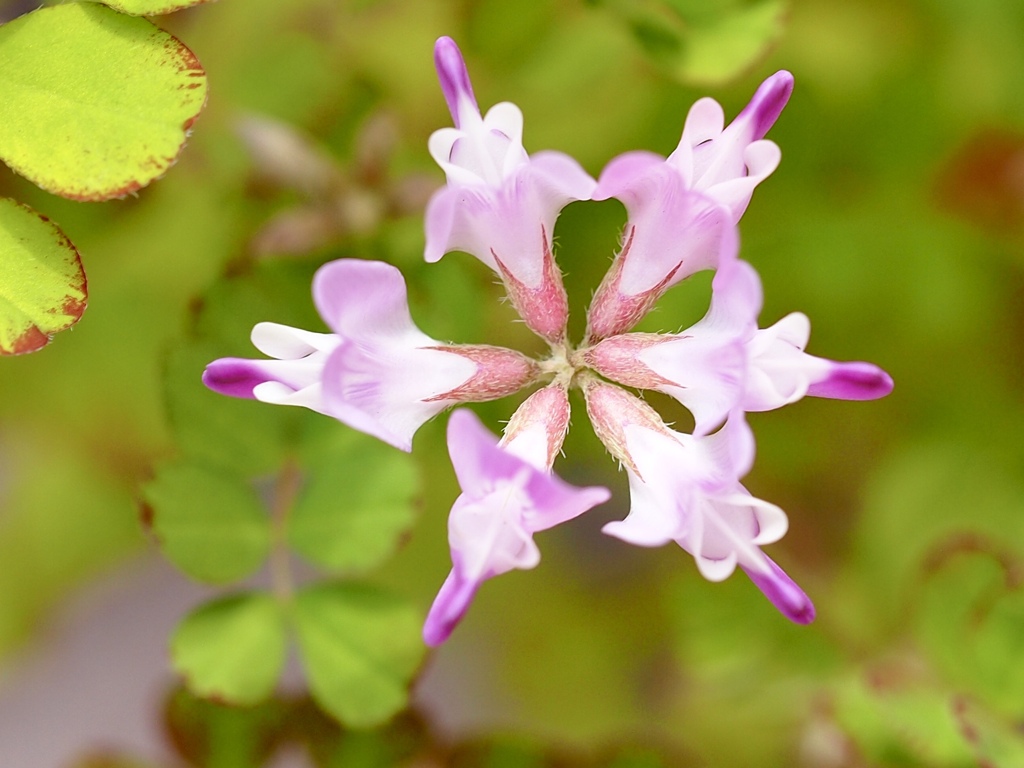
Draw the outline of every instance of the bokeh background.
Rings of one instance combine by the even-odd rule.
[[[84,319],[38,354],[0,361],[0,765],[7,768],[311,765],[958,766],[1024,766],[1024,387],[1024,4],[1010,0],[637,0],[286,0],[222,0],[155,20],[194,50],[210,76],[210,99],[181,158],[165,178],[125,200],[85,205],[58,199],[3,170],[0,189],[59,222],[83,253],[91,295]],[[299,672],[288,670],[278,702],[245,711],[200,704],[182,690],[168,663],[165,639],[184,612],[219,590],[196,584],[169,565],[143,523],[142,486],[183,447],[167,403],[198,384],[203,355],[249,354],[246,329],[263,318],[323,329],[308,301],[308,278],[319,264],[339,256],[384,259],[404,269],[417,324],[435,338],[541,350],[504,303],[490,271],[463,253],[423,264],[422,205],[443,178],[426,153],[427,136],[450,121],[431,66],[433,40],[452,35],[465,53],[481,107],[509,99],[524,110],[526,148],[566,150],[595,177],[610,158],[631,148],[670,153],[693,100],[712,94],[733,117],[764,77],[784,67],[796,76],[793,98],[770,134],[784,153],[781,166],[758,190],[741,224],[742,256],[761,272],[766,296],[762,326],[798,309],[812,318],[812,354],[878,363],[896,379],[894,394],[874,404],[806,400],[777,412],[751,415],[759,456],[746,486],[789,512],[791,532],[769,551],[813,597],[819,616],[811,627],[790,626],[740,573],[724,584],[705,583],[684,551],[633,549],[599,531],[629,508],[625,479],[594,437],[579,402],[558,472],[572,482],[609,485],[614,501],[539,538],[542,565],[488,582],[450,643],[428,656],[413,689],[412,708],[383,730],[345,734],[305,699]],[[446,456],[443,416],[420,430],[413,455],[418,481],[415,522],[372,578],[408,596],[424,612],[448,569],[445,518],[457,488]],[[585,307],[616,249],[625,213],[615,202],[570,204],[555,232],[578,339]],[[668,294],[642,328],[677,331],[705,313],[711,280],[701,274]],[[511,398],[474,408],[496,432],[515,406]],[[227,310],[215,299],[248,280],[260,287]],[[685,411],[652,397],[667,416],[685,426]],[[271,407],[246,402],[246,419]],[[8,18],[29,8],[0,3]],[[281,727],[282,716],[316,726]]]

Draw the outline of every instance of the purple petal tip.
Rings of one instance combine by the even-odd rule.
[[[834,399],[855,400],[872,400],[886,396],[892,392],[894,383],[890,375],[883,370],[872,364],[860,362],[836,363],[827,378],[809,385],[808,395]]]
[[[804,625],[813,622],[816,616],[815,608],[811,600],[795,582],[770,558],[766,558],[770,569],[770,573],[764,573],[745,566],[741,566],[747,575],[777,609],[792,622]]]
[[[253,388],[269,379],[256,365],[250,361],[238,358],[222,358],[212,362],[207,366],[202,375],[202,380],[205,386],[220,394],[235,397],[254,399]]]
[[[472,87],[463,57],[458,46],[452,38],[443,35],[435,42],[434,57],[435,65],[446,102],[456,127],[460,127],[459,112],[460,97],[468,98],[471,104],[476,108],[476,102]]]
[[[750,102],[742,112],[751,122],[752,136],[751,140],[759,140],[763,138],[774,124],[788,102],[794,87],[794,79],[792,74],[785,70],[781,70],[768,78],[760,85]]]

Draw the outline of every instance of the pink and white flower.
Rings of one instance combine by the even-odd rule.
[[[587,340],[598,340],[628,331],[644,316],[666,289],[698,271],[717,268],[733,249],[727,240],[746,208],[755,187],[776,169],[782,155],[776,144],[762,138],[778,117],[792,92],[793,78],[782,70],[766,80],[734,121],[725,128],[723,108],[711,98],[700,99],[689,112],[678,147],[667,159],[649,151],[628,152],[612,160],[601,173],[592,199],[602,200],[614,197],[623,202],[629,215],[621,250],[596,293],[588,314]]]
[[[332,333],[316,333],[265,322],[253,329],[253,343],[273,360],[214,360],[203,377],[209,387],[225,394],[309,407],[408,451],[419,426],[453,404],[494,399],[543,382],[516,410],[498,442],[468,410],[453,413],[448,425],[448,448],[461,488],[447,523],[453,566],[428,614],[422,634],[430,646],[445,642],[485,580],[513,569],[533,568],[541,558],[533,535],[577,516],[609,498],[606,488],[573,488],[551,473],[570,422],[568,389],[582,387],[595,433],[627,472],[631,498],[629,515],[604,527],[604,532],[633,544],[652,547],[674,542],[692,555],[702,576],[719,582],[740,567],[782,613],[799,624],[814,620],[814,607],[805,593],[761,549],[784,536],[789,522],[780,507],[752,496],[742,484],[754,461],[754,438],[743,414],[781,407],[806,395],[858,400],[881,397],[892,391],[892,379],[874,364],[826,360],[805,353],[810,323],[802,313],[791,314],[768,328],[758,329],[763,290],[754,268],[739,259],[738,223],[756,188],[779,164],[779,148],[763,138],[791,96],[792,76],[782,71],[768,78],[730,126],[716,101],[702,98],[689,111],[678,146],[668,158],[642,151],[612,159],[595,183],[574,160],[556,151],[527,155],[522,143],[523,117],[517,106],[500,102],[481,117],[461,52],[448,37],[435,46],[435,64],[454,124],[431,135],[429,151],[446,174],[447,184],[432,197],[426,213],[426,259],[432,263],[451,250],[465,250],[501,275],[512,304],[529,327],[550,343],[550,356],[538,361],[499,346],[443,344],[420,331],[411,320],[403,277],[394,266],[346,258],[323,266],[313,281],[314,302]],[[629,216],[621,248],[589,307],[585,340],[576,348],[565,335],[568,311],[565,289],[550,247],[555,222],[564,204],[589,198],[622,200]],[[670,286],[702,269],[716,269],[709,311],[701,321],[679,334],[628,333]],[[645,401],[597,375],[626,386],[663,392],[676,398],[695,415],[693,434],[674,431]]]
[[[780,540],[788,528],[787,515],[777,506],[752,496],[739,482],[754,463],[754,438],[741,413],[735,413],[717,433],[702,437],[679,433],[667,427],[648,405],[618,387],[592,380],[585,387],[588,412],[600,438],[626,469],[632,504],[627,518],[604,525],[603,532],[639,546],[659,546],[674,541],[693,556],[702,575],[710,581],[724,581],[739,565],[782,613],[795,622],[806,623],[814,619],[814,606],[802,591],[760,548]]]
[[[541,468],[547,461],[547,447],[527,459],[502,446],[469,410],[457,410],[450,417],[448,427],[448,449],[462,492],[451,509],[448,527],[453,567],[435,599],[424,624],[423,636],[429,646],[443,643],[463,616],[483,581],[514,569],[531,569],[539,563],[540,553],[532,538],[534,534],[572,519],[610,498],[607,489],[599,487],[576,488],[567,484],[549,471]]]
[[[555,222],[562,207],[571,201],[589,199],[596,183],[575,160],[560,152],[547,151],[528,156],[522,144],[523,116],[516,104],[500,102],[481,117],[461,53],[452,39],[442,36],[435,45],[435,62],[443,92],[456,127],[437,130],[429,139],[430,154],[447,175],[447,185],[433,195],[426,210],[426,260],[432,263],[454,249],[468,252],[501,275],[511,302],[532,331],[555,344],[563,341],[568,309],[564,287],[552,253],[552,240]]]
[[[757,318],[762,305],[762,287],[757,273],[748,263],[736,260],[718,270],[713,281],[710,310],[700,322],[677,334],[624,334],[606,339],[581,353],[586,363],[605,376],[627,386],[657,390],[674,397],[691,411],[696,419],[695,434],[704,435],[722,423],[730,412],[736,409],[748,412],[773,410],[808,395],[838,399],[867,400],[880,398],[892,392],[892,377],[876,366],[863,362],[836,362],[805,353],[810,331],[809,319],[801,313],[792,313],[766,329],[757,329]]]
[[[334,334],[317,334],[268,323],[257,325],[253,337],[259,349],[281,359],[268,361],[227,358],[211,362],[204,374],[204,384],[223,394],[254,398],[274,403],[305,405],[404,450],[411,450],[413,435],[423,423],[453,404],[494,399],[513,393],[534,380],[540,371],[536,363],[516,351],[485,345],[447,345],[426,335],[415,326],[410,316],[404,279],[397,268],[381,262],[345,259],[328,263],[317,272],[313,284],[314,304]]]

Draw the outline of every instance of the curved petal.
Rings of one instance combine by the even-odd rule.
[[[685,189],[679,175],[663,166],[634,181],[629,191],[617,196],[626,206],[629,213],[624,244],[597,290],[588,310],[587,341],[594,341],[627,332],[649,311],[664,292],[683,279],[703,269],[717,268],[737,258],[738,238],[727,210],[700,193]]]
[[[692,412],[696,422],[694,432],[697,436],[705,435],[724,421],[726,417],[741,401],[746,384],[748,352],[744,342],[755,333],[762,299],[760,281],[755,270],[748,263],[737,260],[728,262],[717,271],[712,285],[713,291],[709,311],[702,320],[687,330],[669,337],[664,343],[652,345],[638,354],[638,358],[664,380],[650,387],[674,397]]]
[[[685,534],[691,519],[690,515],[695,487],[693,478],[700,475],[702,469],[694,463],[702,461],[699,452],[688,437],[668,430],[656,431],[634,422],[626,422],[620,427],[626,444],[625,449],[634,466],[627,467],[630,489],[630,512],[624,520],[610,523],[603,527],[603,532],[633,544],[644,546],[660,546]]]
[[[429,263],[437,262],[449,249],[449,245],[453,240],[452,234],[455,220],[457,201],[457,192],[449,187],[443,187],[433,193],[427,204],[424,217],[425,231],[425,247],[424,258]]]
[[[209,363],[202,374],[202,380],[205,386],[220,394],[240,398],[255,399],[254,388],[266,382],[276,380],[275,373],[266,369],[263,364],[270,361],[261,361],[239,358],[222,358]]]
[[[764,556],[764,566],[759,568],[743,566],[744,570],[752,581],[782,614],[795,623],[808,624],[814,620],[816,613],[813,603],[798,585],[771,559]]]
[[[498,448],[498,440],[470,410],[458,409],[451,414],[447,427],[447,441],[449,454],[456,477],[463,492],[473,498],[481,498],[492,492],[499,481],[510,481],[517,477],[526,462],[508,451]]]
[[[324,369],[324,397],[328,413],[352,427],[365,432],[406,451],[411,451],[413,435],[423,423],[459,400],[440,397],[468,381],[477,372],[477,366],[466,358],[433,349],[418,348],[407,343],[373,339],[346,340],[329,357]]]
[[[702,187],[708,195],[730,210],[734,221],[739,221],[750,202],[754,189],[776,169],[781,161],[781,150],[774,142],[763,140],[747,146],[739,157],[741,169],[724,168],[714,164],[708,168],[702,180]],[[722,160],[731,159],[723,155]]]
[[[328,355],[341,341],[336,335],[310,332],[274,323],[260,323],[253,329],[252,340],[259,350],[282,359],[258,360],[235,358],[224,358],[211,362],[204,371],[202,378],[204,384],[213,391],[230,396],[253,399],[274,404],[303,406],[322,413],[327,413],[321,389],[323,371]]]
[[[465,614],[481,582],[468,579],[461,573],[459,567],[453,567],[432,604],[423,627],[423,637],[426,644],[434,648],[444,643]]]
[[[545,149],[530,156],[530,168],[548,208],[559,210],[567,204],[574,201],[590,200],[594,194],[597,183],[582,167],[577,161],[565,153]]]
[[[449,516],[449,543],[452,551],[457,553],[467,579],[479,581],[517,569],[532,569],[540,562],[540,553],[532,538],[532,532],[526,529],[521,515],[523,504],[517,483],[511,481],[478,499],[463,493],[454,503]]]
[[[384,262],[355,259],[341,259],[327,263],[314,275],[313,286],[314,301],[321,316],[332,330],[345,339],[361,341],[365,339],[381,340],[388,339],[404,344],[422,346],[435,345],[439,343],[418,330],[413,323],[409,312],[405,282],[400,270]]]
[[[755,457],[755,442],[753,433],[741,410],[737,409],[732,412],[722,428],[713,434],[693,440],[701,461],[700,487],[707,493],[721,494],[735,487],[740,479],[750,471]]]
[[[326,415],[331,415],[324,403],[321,384],[319,380],[307,386],[297,389],[278,380],[268,380],[253,387],[252,395],[256,400],[270,404],[302,406]]]
[[[692,329],[662,344],[651,347],[640,353],[639,359],[664,380],[651,388],[672,396],[693,414],[695,420],[694,435],[699,436],[705,435],[724,422],[728,414],[741,401],[745,384],[747,363],[745,347],[742,342],[726,334],[700,333]]]
[[[455,124],[458,128],[466,112],[479,114],[476,101],[463,57],[458,46],[450,37],[443,36],[436,41],[434,51],[434,61],[444,97]]]
[[[758,88],[751,100],[737,116],[729,128],[744,136],[748,142],[762,139],[777,120],[788,101],[794,88],[794,79],[792,74],[785,70],[780,70],[767,78]]]
[[[328,352],[339,343],[336,335],[308,331],[272,322],[260,322],[255,325],[250,337],[253,344],[260,352],[281,360],[292,360],[305,357],[317,351]]]
[[[532,538],[534,533],[570,519],[608,499],[609,493],[605,488],[574,488],[552,474],[500,447],[497,440],[469,410],[457,410],[448,421],[448,447],[457,476],[463,491],[453,506],[449,518],[449,541],[452,555],[453,569],[434,602],[424,628],[424,637],[431,645],[443,642],[463,615],[479,584],[486,579],[514,569],[528,569],[537,565],[541,556]]]
[[[448,431],[449,452],[456,475],[465,494],[471,498],[482,498],[491,493],[503,483],[515,483],[523,494],[526,504],[522,512],[524,529],[533,532],[545,530],[575,517],[608,499],[611,495],[607,489],[599,487],[577,487],[569,485],[552,473],[537,468],[538,461],[527,460],[499,446],[498,441],[479,421],[471,411],[461,409],[454,412],[449,420]]]
[[[807,394],[812,396],[848,400],[870,400],[883,397],[892,392],[894,384],[890,375],[880,368],[872,364],[864,362],[842,362],[826,361],[826,368],[808,388]]]
[[[647,483],[634,472],[627,470],[630,490],[630,511],[625,519],[606,523],[602,528],[602,532],[637,546],[654,547],[661,546],[682,535],[689,521],[685,511],[688,505],[684,497],[669,497],[655,482]]]
[[[593,200],[604,200],[626,194],[646,176],[662,166],[665,161],[663,157],[652,152],[640,150],[624,153],[612,159],[602,170],[592,195]]]
[[[628,230],[632,232],[632,243],[629,258],[623,265],[621,289],[626,295],[639,294],[660,285],[664,290],[692,274],[718,265],[723,231],[729,221],[715,201],[696,191],[687,189],[681,177],[668,171],[662,166],[635,183],[632,188],[617,197],[625,204],[629,213]]]

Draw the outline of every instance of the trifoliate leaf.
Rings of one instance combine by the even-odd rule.
[[[104,200],[132,193],[164,173],[177,158],[190,127],[206,101],[207,77],[196,57],[180,41],[145,20],[121,14],[99,3],[67,3],[34,11],[0,26],[0,159],[44,189],[75,200]]]
[[[278,602],[269,594],[253,593],[227,597],[204,604],[184,618],[171,637],[171,654],[175,669],[185,677],[188,687],[199,696],[233,704],[248,705],[257,703],[271,694],[284,664],[287,646],[285,624]]]
[[[294,549],[311,562],[326,568],[351,571],[373,568],[394,550],[402,533],[411,525],[415,513],[413,502],[417,488],[416,471],[409,456],[375,439],[341,426],[332,425],[329,435],[310,449],[304,462],[309,478],[289,517],[289,540]]]
[[[79,255],[75,247],[58,227],[29,207],[3,197],[0,201],[0,354],[6,355],[32,352],[46,345],[54,333],[69,327],[78,321],[85,309],[87,293],[86,278]]]
[[[209,2],[211,0],[101,0],[108,6],[127,14],[148,16],[171,13],[189,7]]]
[[[295,611],[300,648],[313,698],[326,710],[345,724],[354,727],[366,727],[382,723],[406,706],[410,680],[418,665],[424,649],[420,634],[420,617],[414,607],[402,598],[371,586],[350,583],[315,585],[304,590],[297,597]]]
[[[152,525],[167,557],[194,579],[212,583],[224,583],[243,578],[257,569],[268,554],[271,536],[268,515],[255,492],[243,479],[226,471],[213,469],[197,464],[184,462],[164,465],[142,492],[153,513]]]

